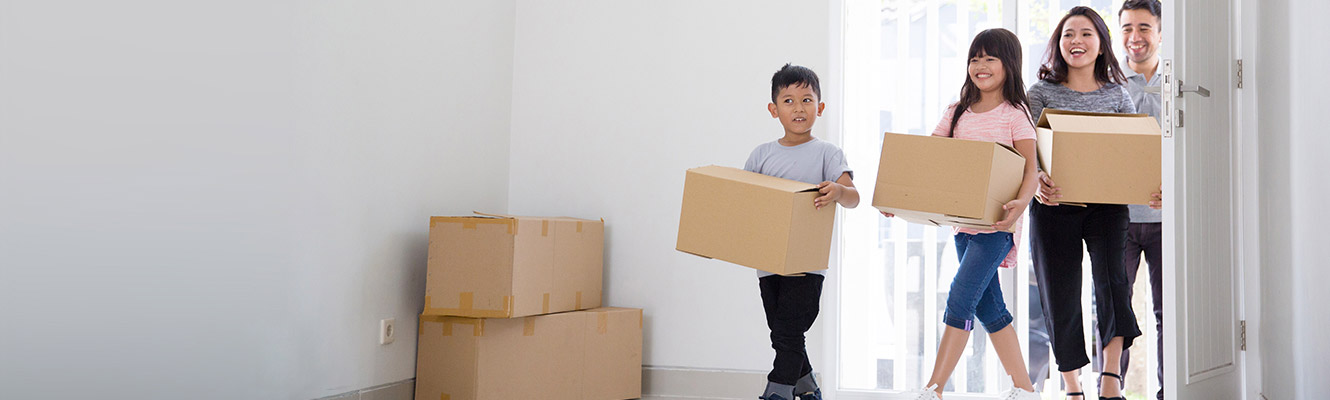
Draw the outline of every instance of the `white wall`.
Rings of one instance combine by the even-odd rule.
[[[782,127],[768,115],[771,75],[787,61],[808,66],[822,75],[825,95],[829,60],[829,3],[791,0],[636,2],[603,0],[554,5],[539,1],[517,2],[509,209],[515,214],[563,214],[589,218],[604,217],[607,227],[606,304],[645,308],[645,365],[754,370],[769,370],[772,353],[753,270],[674,251],[685,169],[712,164],[741,167],[754,146],[781,137]],[[828,123],[821,119],[814,134],[825,139]],[[808,346],[816,354],[820,348],[815,333]],[[842,105],[829,101],[828,112]]]
[[[428,216],[505,209],[508,199],[508,136],[511,96],[514,1],[342,1],[282,2],[5,2],[0,11],[0,383],[4,398],[83,399],[309,399],[414,377],[415,317],[422,307]],[[378,319],[395,316],[401,335],[393,345],[377,345]]]
[[[1330,84],[1320,77],[1320,70],[1330,59],[1324,52],[1298,50],[1324,42],[1324,15],[1330,15],[1330,6],[1322,2],[1293,2],[1279,0],[1260,2],[1258,40],[1265,45],[1258,48],[1258,108],[1261,131],[1260,155],[1262,199],[1262,264],[1261,285],[1263,393],[1270,399],[1309,399],[1322,397],[1330,388],[1330,370],[1325,361],[1330,352],[1330,342],[1323,339],[1330,330],[1330,320],[1324,314],[1324,304],[1330,304],[1330,291],[1325,290],[1326,282],[1330,282],[1325,244],[1330,241],[1323,201],[1330,195],[1330,185],[1323,176],[1330,165],[1324,153],[1330,146],[1325,130],[1330,124],[1330,117],[1322,109]]]

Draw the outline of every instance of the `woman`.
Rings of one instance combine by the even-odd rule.
[[[1054,356],[1068,386],[1068,397],[1073,400],[1085,399],[1079,380],[1079,369],[1089,363],[1085,348],[1080,297],[1083,242],[1091,257],[1099,335],[1109,341],[1103,344],[1100,399],[1123,399],[1119,362],[1122,353],[1140,333],[1130,302],[1129,287],[1122,261],[1126,244],[1129,216],[1127,206],[1114,204],[1058,205],[1059,187],[1042,170],[1039,175],[1040,187],[1036,195],[1038,202],[1030,207],[1031,251]],[[1061,20],[1050,39],[1038,80],[1028,91],[1032,118],[1038,118],[1044,108],[1091,112],[1134,113],[1135,107],[1125,87],[1125,78],[1113,54],[1107,25],[1092,8],[1075,7]]]

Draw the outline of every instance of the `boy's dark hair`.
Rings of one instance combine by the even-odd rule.
[[[1153,16],[1160,19],[1162,12],[1162,3],[1158,0],[1126,0],[1123,4],[1119,11],[1119,18],[1122,13],[1128,10],[1146,10]]]
[[[1113,53],[1113,47],[1108,27],[1102,18],[1094,9],[1084,6],[1078,6],[1071,9],[1061,20],[1053,31],[1046,50],[1045,60],[1038,73],[1039,79],[1056,83],[1063,83],[1067,80],[1069,67],[1060,51],[1060,37],[1067,20],[1075,16],[1083,16],[1090,20],[1095,27],[1100,43],[1099,54],[1095,61],[1094,70],[1095,79],[1101,83],[1114,83],[1121,84],[1127,81]]]
[[[819,100],[821,99],[820,86],[818,76],[810,69],[802,66],[792,65],[788,62],[772,76],[771,97],[772,103],[776,103],[776,98],[780,90],[792,85],[806,86],[810,87]]]
[[[1020,70],[1022,62],[1022,51],[1018,37],[1008,30],[1000,28],[986,29],[976,35],[969,48],[967,61],[982,55],[994,57],[1001,61],[1005,77],[1002,86],[1002,95],[1006,101],[1017,109],[1029,112],[1028,99]],[[952,116],[948,136],[953,136],[958,121],[963,113],[972,105],[980,100],[981,92],[972,80],[967,70],[966,78]]]

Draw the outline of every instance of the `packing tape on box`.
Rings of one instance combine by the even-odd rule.
[[[450,400],[450,395],[446,394],[441,394],[440,400]]]
[[[474,308],[474,292],[463,292],[459,294],[459,308],[436,308],[432,306],[432,300],[431,296],[426,296],[424,310],[422,314],[427,315],[439,316],[450,315],[483,318],[511,318],[514,302],[513,296],[503,296],[503,304],[502,308],[497,310],[485,309],[478,309]]]
[[[470,325],[472,326],[472,335],[478,337],[484,335],[484,319],[472,318],[449,318],[442,321],[443,331],[442,336],[453,336],[453,325],[457,324]]]
[[[544,293],[543,297],[542,306],[542,314],[546,314],[550,313],[550,293]]]
[[[483,336],[484,332],[484,319],[476,318],[441,316],[421,315],[419,318],[418,331],[418,335],[424,335],[424,325],[428,322],[437,323],[441,324],[442,336],[454,336],[453,325],[457,324],[468,325],[472,326],[472,336]]]
[[[608,329],[608,313],[604,312],[599,312],[601,313],[597,313],[597,333],[603,334],[607,333]]]
[[[516,230],[516,220],[509,218],[500,219],[492,218],[458,217],[431,217],[430,222],[430,227],[433,228],[439,223],[460,223],[463,229],[476,229],[479,224],[496,224],[507,225],[508,234],[515,234]]]
[[[542,228],[541,235],[542,237],[547,236],[548,236],[549,225],[549,221],[547,220],[542,220]]]
[[[534,336],[535,332],[535,317],[528,317],[524,319],[523,336]]]
[[[583,230],[583,223],[582,221],[578,221],[576,224],[576,232],[581,233]]]
[[[639,329],[643,328],[643,324],[644,320],[643,310],[639,309],[638,312],[639,325]]]
[[[580,291],[576,292],[575,303],[575,309],[580,310],[582,309],[582,293],[583,292]]]

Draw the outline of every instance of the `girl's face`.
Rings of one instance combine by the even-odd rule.
[[[1000,91],[1005,80],[1005,72],[1002,62],[996,57],[988,55],[981,50],[977,55],[969,60],[968,67],[968,73],[971,80],[981,92],[985,92]]]
[[[1100,53],[1100,38],[1093,23],[1085,16],[1078,15],[1068,18],[1064,23],[1059,46],[1061,55],[1071,70],[1089,67],[1093,68],[1095,61]]]

